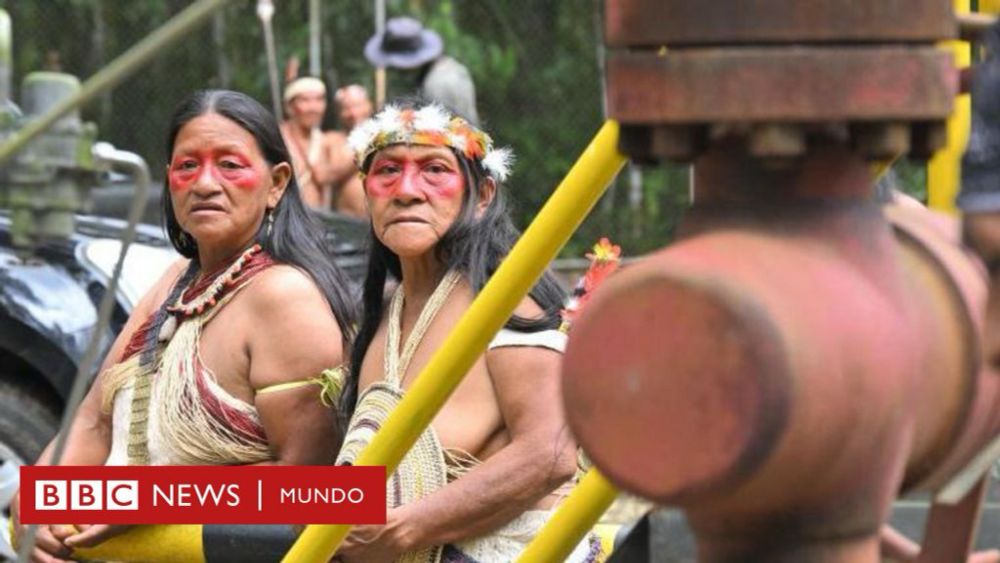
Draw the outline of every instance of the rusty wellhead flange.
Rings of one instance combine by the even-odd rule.
[[[936,41],[957,37],[957,23],[949,0],[690,0],[606,0],[606,18],[608,115],[622,124],[621,150],[634,159],[691,162],[712,140],[733,136],[745,137],[750,153],[763,158],[801,156],[812,138],[825,137],[847,142],[868,159],[886,159],[907,153],[924,158],[945,143],[944,122],[952,110],[959,78],[951,56],[933,45]]]

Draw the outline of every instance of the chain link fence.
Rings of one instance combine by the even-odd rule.
[[[513,147],[519,159],[507,187],[517,224],[525,227],[596,132],[602,120],[601,0],[511,0],[501,3],[488,0],[387,0],[387,16],[412,15],[443,36],[446,52],[468,67],[476,84],[478,108],[485,127],[499,143]],[[164,143],[169,118],[176,104],[195,89],[219,87],[244,91],[271,107],[264,37],[252,0],[231,3],[208,25],[83,111],[85,118],[98,124],[101,138],[146,157],[155,174],[165,167]],[[14,27],[14,84],[34,70],[61,70],[85,79],[190,4],[190,0],[0,0],[0,5],[10,13]],[[687,198],[686,171],[670,168],[644,170],[633,168],[622,174],[566,250],[564,256],[579,256],[601,236],[608,235],[633,255],[664,245]],[[356,82],[373,91],[374,71],[362,54],[364,44],[374,31],[374,1],[324,0],[320,3],[321,72],[330,89]],[[309,69],[309,0],[275,0],[274,28],[279,69],[292,57],[300,58],[302,69]],[[388,98],[414,92],[416,76],[388,71]],[[328,111],[327,127],[336,128],[335,111]]]

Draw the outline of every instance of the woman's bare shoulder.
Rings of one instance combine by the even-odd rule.
[[[332,330],[338,328],[329,302],[313,278],[303,271],[293,266],[283,264],[274,266],[262,272],[246,290],[246,304],[251,315],[264,326],[275,325],[283,325],[292,319],[297,324],[314,326],[321,325]]]
[[[265,306],[270,305],[279,305],[284,307],[293,306],[297,304],[313,304],[318,300],[325,301],[318,285],[308,274],[293,266],[285,264],[277,264],[260,273],[248,289],[248,293],[257,304]]]
[[[340,329],[332,310],[319,288],[310,276],[293,266],[276,265],[260,273],[241,295],[241,316],[252,360],[250,377],[252,386],[257,389],[288,381],[295,381],[312,377],[326,369],[339,365],[343,360],[342,339]]]

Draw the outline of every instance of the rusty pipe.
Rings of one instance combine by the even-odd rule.
[[[969,403],[968,385],[952,391],[950,384],[979,378],[967,316],[956,315],[957,301],[931,308],[926,301],[939,298],[908,277],[913,256],[903,255],[883,211],[865,199],[870,190],[863,161],[837,149],[811,153],[797,163],[773,169],[734,151],[715,148],[696,167],[696,205],[686,218],[681,242],[628,269],[599,291],[571,336],[564,363],[564,396],[571,428],[598,468],[623,489],[686,509],[703,561],[877,561],[877,535],[916,452],[929,469],[925,481],[951,457],[957,460],[976,447],[989,429],[946,452],[940,437],[965,432],[960,413],[978,413],[983,405]],[[928,362],[936,362],[934,378],[923,376]]]
[[[903,491],[941,491],[946,502],[957,503],[985,471],[985,467],[975,465],[976,454],[1000,432],[1000,374],[983,361],[981,336],[987,295],[986,273],[979,261],[971,258],[969,252],[960,245],[957,223],[922,209],[909,206],[889,206],[884,210],[893,227],[913,294],[929,297],[917,311],[928,316],[923,325],[936,332],[924,350],[926,362],[921,376],[931,380],[924,390],[934,395],[918,401],[921,405],[936,404],[940,407],[935,411],[927,410],[919,420]]]

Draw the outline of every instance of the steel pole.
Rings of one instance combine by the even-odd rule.
[[[361,466],[385,466],[387,478],[393,473],[402,458],[425,429],[507,319],[589,212],[627,160],[617,149],[619,130],[617,122],[607,121],[486,285],[421,372],[382,428],[360,454],[355,464]],[[283,559],[283,563],[325,563],[330,559],[351,529],[351,525],[310,525]]]
[[[66,114],[86,104],[104,92],[111,89],[142,68],[150,61],[164,52],[199,26],[207,22],[212,15],[232,0],[200,0],[187,8],[94,75],[83,84],[77,94],[62,101],[41,117],[28,123],[26,127],[18,131],[0,147],[0,163],[4,162],[34,138],[47,129]]]

